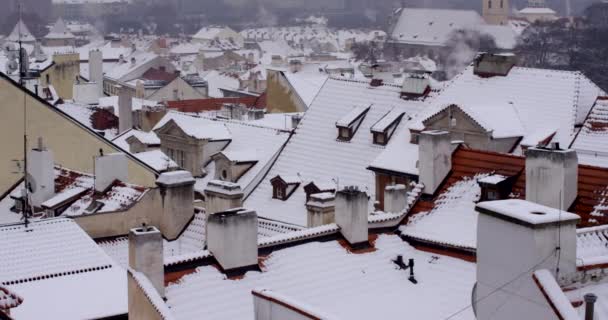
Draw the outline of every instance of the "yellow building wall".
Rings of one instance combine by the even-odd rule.
[[[43,87],[47,87],[50,83],[54,87],[60,97],[65,100],[73,99],[73,86],[78,76],[80,75],[80,57],[78,53],[71,53],[67,54],[58,54],[53,56],[54,65],[42,72],[40,80]]]
[[[267,70],[267,111],[271,113],[282,113],[305,112],[307,107],[287,80],[280,71],[271,70]]]
[[[38,137],[43,137],[44,144],[53,151],[56,163],[76,171],[93,173],[93,157],[99,154],[101,148],[105,154],[122,152],[110,142],[89,130],[76,121],[70,119],[52,107],[20,89],[17,85],[4,77],[0,77],[0,145],[3,149],[0,153],[0,195],[4,193],[20,179],[22,175],[14,173],[16,170],[15,159],[23,159],[24,98],[27,112],[27,120],[28,150],[36,146]],[[156,178],[154,170],[137,161],[129,155],[129,182],[149,187],[154,187]]]

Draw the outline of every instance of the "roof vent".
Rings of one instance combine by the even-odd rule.
[[[482,77],[507,76],[512,68],[517,64],[517,56],[510,54],[497,54],[483,53],[477,57],[477,58],[474,62],[474,74]]]
[[[373,87],[379,87],[383,85],[383,80],[381,79],[372,79],[370,83],[370,86]]]

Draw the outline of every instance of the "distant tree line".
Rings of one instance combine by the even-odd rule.
[[[519,59],[519,64],[528,67],[581,71],[604,90],[608,92],[608,27],[592,23],[587,18],[578,18],[576,19],[562,19],[554,21],[537,22],[523,32],[516,49]]]

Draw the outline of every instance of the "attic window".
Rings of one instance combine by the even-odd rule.
[[[332,182],[310,182],[310,183],[303,187],[306,194],[306,201],[308,202],[310,199],[311,195],[323,193],[335,193],[336,189],[336,184]]]
[[[276,177],[270,180],[271,184],[273,187],[273,199],[276,199],[284,201],[288,200],[289,198],[295,191],[301,182],[299,178],[295,177],[290,177],[286,176],[282,177],[278,174]]]
[[[368,112],[371,106],[359,106],[354,108],[346,115],[343,118],[336,122],[336,126],[338,129],[338,135],[337,139],[343,141],[349,141],[353,138]]]
[[[373,143],[379,145],[386,145],[394,133],[396,129],[400,123],[404,115],[403,111],[394,109],[389,112],[375,124],[372,126],[371,130],[373,137]]]
[[[502,200],[507,199],[512,189],[514,181],[514,177],[508,177],[498,174],[492,174],[478,180],[478,183],[481,189],[481,194],[480,201],[487,201]]]

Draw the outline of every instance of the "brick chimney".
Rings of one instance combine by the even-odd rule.
[[[531,148],[526,151],[526,200],[558,209],[568,210],[575,200],[577,196],[578,188],[578,158],[575,150],[561,150],[558,145],[553,144],[548,148]]]
[[[55,184],[54,157],[52,151],[46,149],[41,138],[39,138],[37,148],[31,150],[28,154],[27,172],[30,176],[28,183],[32,186],[30,192],[31,205],[35,207],[40,207],[42,203],[52,198],[55,194]]]
[[[367,194],[356,187],[350,186],[336,193],[335,216],[336,223],[341,229],[341,233],[351,246],[356,247],[369,245],[368,238],[368,206],[369,198]]]
[[[425,131],[420,134],[419,141],[419,159],[418,163],[419,175],[419,182],[424,185],[424,194],[433,195],[450,172],[452,167],[451,158],[451,140],[449,132],[441,131]]]
[[[159,186],[162,204],[161,228],[165,237],[169,240],[176,239],[184,229],[192,218],[194,214],[194,187],[195,181],[190,172],[186,171],[174,171],[161,174],[155,183]]]
[[[335,196],[332,192],[322,193],[312,194],[309,200],[306,204],[307,210],[307,226],[311,228],[333,223],[335,222]]]
[[[235,183],[217,180],[211,180],[204,191],[205,195],[206,213],[211,214],[228,210],[242,207],[242,204],[244,195],[239,185]]]
[[[128,181],[128,161],[126,155],[122,153],[114,153],[116,154],[102,155],[95,157],[95,192],[104,192],[107,188],[111,186],[114,181],[118,180],[124,182]]]
[[[257,212],[241,208],[215,213],[208,215],[207,224],[207,244],[209,249],[225,272],[229,274],[239,273],[245,270],[258,269],[258,252],[257,235],[258,221]]]
[[[478,301],[475,306],[477,319],[555,319],[555,314],[533,279],[532,274],[537,270],[548,269],[558,281],[567,275],[576,272],[576,223],[580,220],[577,215],[523,200],[511,199],[479,203],[476,208],[479,213],[477,231],[477,283],[474,295]]]
[[[161,232],[156,228],[152,226],[144,226],[131,229],[129,233],[129,267],[144,274],[150,281],[161,297],[165,297],[164,286],[164,267],[163,240]]]

